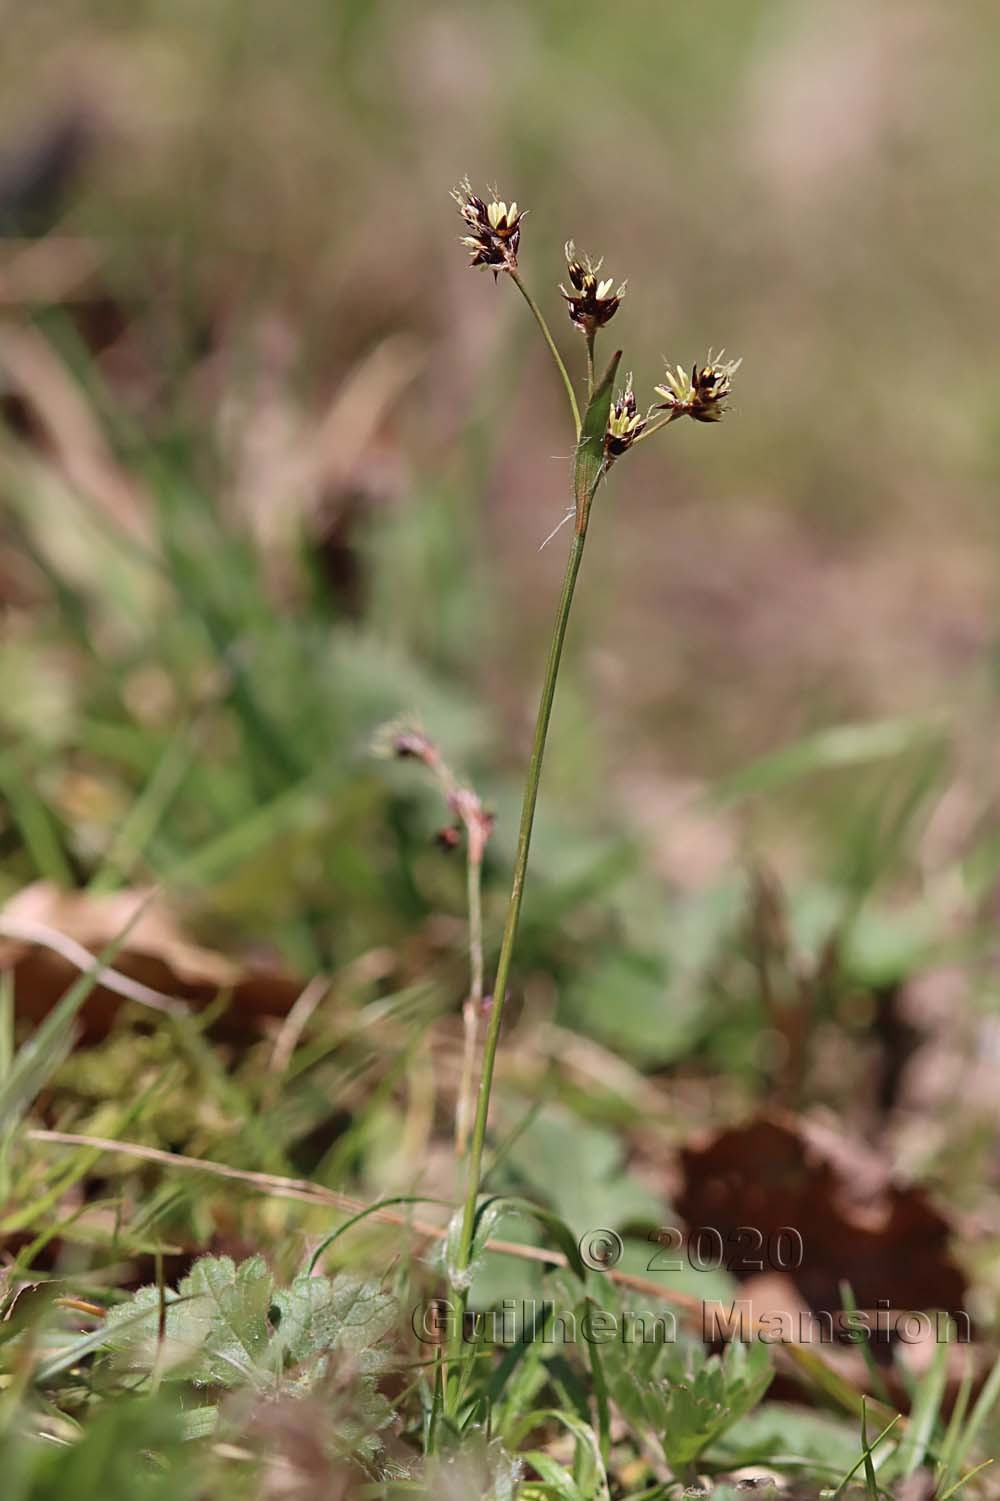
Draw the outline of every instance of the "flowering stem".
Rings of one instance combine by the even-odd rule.
[[[467,890],[470,954],[470,998],[480,1005],[483,997],[483,952],[481,890],[482,852],[470,853],[467,869]]]
[[[596,331],[593,327],[588,327],[586,334],[587,383],[588,400],[593,395],[594,381],[594,350]]]
[[[569,616],[584,549],[589,519],[589,505],[574,533],[552,634],[536,722],[533,743],[526,778],[512,888],[501,944],[488,1026],[485,1039],[478,1096],[468,1161],[462,1224],[453,1269],[461,1283],[470,1266],[493,1078],[507,988],[520,914],[532,831],[545,747]],[[451,1330],[449,1354],[452,1372],[459,1371],[468,1288],[460,1285]],[[460,1380],[456,1378],[451,1384],[451,1411],[455,1411],[460,1395]]]
[[[568,396],[574,422],[576,436],[579,440],[581,429],[581,418],[578,404],[571,379],[542,312],[523,283],[517,270],[509,267],[508,273],[528,305],[543,335],[558,369]]]
[[[473,1077],[479,1017],[483,998],[483,955],[481,887],[482,881],[482,854],[470,841],[467,868],[467,897],[470,957],[470,992],[463,1008],[464,1042],[462,1070],[456,1112],[456,1151],[459,1158],[463,1158],[467,1149],[473,1087]]]

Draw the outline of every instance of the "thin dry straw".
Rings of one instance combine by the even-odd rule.
[[[27,922],[0,916],[0,937],[45,948],[57,954],[82,972],[91,972],[95,965],[95,957],[89,950],[72,938],[42,924]],[[190,1009],[182,1002],[106,966],[99,966],[96,971],[96,982],[112,992],[155,1011],[175,1016],[187,1016]]]

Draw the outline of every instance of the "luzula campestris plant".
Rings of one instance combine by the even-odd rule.
[[[436,844],[444,851],[452,851],[465,842],[470,974],[468,995],[463,1006],[465,1041],[455,1124],[456,1153],[460,1160],[465,1154],[470,1126],[477,1032],[484,1001],[484,978],[481,895],[482,868],[486,847],[496,820],[472,787],[460,784],[437,745],[418,724],[397,720],[382,727],[373,744],[374,753],[421,763],[433,777],[443,797],[451,819],[436,834]]]
[[[592,503],[601,481],[631,448],[681,416],[712,423],[723,415],[738,363],[709,357],[705,366],[694,366],[689,377],[681,367],[667,368],[663,383],[654,392],[663,399],[643,413],[637,404],[630,375],[617,394],[614,387],[622,351],[615,352],[601,380],[596,379],[593,357],[596,337],[617,313],[627,286],[600,277],[601,263],[578,258],[572,240],[566,243],[568,287],[560,285],[572,324],[584,335],[587,355],[586,400],[582,415],[572,380],[542,312],[521,281],[518,260],[523,212],[494,193],[485,199],[475,194],[466,178],[452,194],[469,232],[462,239],[473,267],[489,267],[497,281],[502,274],[512,280],[528,304],[551,353],[567,393],[576,435],[573,469],[575,527],[551,639],[525,785],[512,889],[502,938],[483,1053],[477,1102],[468,1157],[464,1203],[449,1238],[448,1272],[459,1305],[452,1323],[447,1407],[454,1417],[462,1400],[465,1373],[459,1358],[477,1223],[477,1213],[492,1084],[510,969],[518,926],[542,762],[569,615],[589,525]],[[666,414],[654,421],[657,410]]]

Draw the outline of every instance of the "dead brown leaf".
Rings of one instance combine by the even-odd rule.
[[[302,991],[300,980],[261,966],[246,966],[189,940],[162,897],[137,888],[102,894],[63,890],[48,882],[37,882],[19,890],[0,910],[0,970],[14,973],[16,1015],[34,1022],[41,1020],[78,975],[86,955],[97,956],[128,928],[127,938],[113,961],[113,974],[99,982],[85,1004],[80,1021],[88,1041],[107,1032],[123,999],[114,977],[121,976],[134,984],[137,999],[160,1010],[179,1009],[178,1002],[198,1010],[226,992],[231,999],[216,1028],[217,1034],[238,1040],[259,1031],[266,1020],[285,1017]],[[140,987],[149,991],[144,1001]]]
[[[844,1138],[791,1118],[764,1115],[683,1148],[684,1187],[675,1205],[692,1233],[702,1226],[714,1227],[725,1246],[750,1247],[759,1231],[762,1243],[755,1253],[771,1271],[784,1271],[810,1309],[836,1314],[841,1307],[840,1285],[847,1281],[860,1308],[929,1309],[958,1313],[963,1307],[966,1279],[949,1252],[956,1230],[919,1187],[895,1185],[864,1148],[848,1149]],[[773,1260],[779,1232],[787,1226],[801,1237],[801,1265],[777,1266]],[[744,1278],[752,1271],[737,1258],[731,1269]]]

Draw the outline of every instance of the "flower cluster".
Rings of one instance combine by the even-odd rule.
[[[705,365],[694,364],[688,373],[681,365],[666,367],[663,383],[653,389],[660,400],[644,414],[637,406],[630,375],[611,403],[604,435],[604,470],[644,436],[649,436],[676,419],[685,416],[702,423],[716,423],[725,414],[739,360],[724,360],[724,350],[717,356],[710,350]],[[507,204],[493,191],[488,201],[474,193],[467,177],[452,194],[468,232],[460,241],[470,252],[471,265],[489,267],[497,278],[501,271],[516,272],[522,214],[515,201]],[[594,397],[593,343],[597,332],[615,316],[627,289],[626,281],[616,287],[612,278],[601,278],[602,261],[578,255],[573,241],[565,242],[568,286],[559,284],[572,323],[584,333],[588,342],[588,393]],[[579,436],[582,423],[573,383],[542,313],[516,276],[515,280],[540,325],[566,387]],[[399,748],[401,754],[422,754],[419,750]],[[658,421],[651,420],[657,411],[668,414]]]
[[[700,422],[714,422],[720,420],[727,409],[725,402],[731,391],[733,377],[742,361],[722,361],[723,350],[716,358],[710,350],[707,363],[703,366],[693,365],[690,375],[679,365],[674,369],[667,365],[664,384],[655,387],[655,393],[663,398],[657,409],[668,411],[673,417],[688,416]]]
[[[632,377],[630,373],[622,391],[617,394],[611,405],[605,436],[605,456],[607,464],[624,454],[640,436],[647,424],[648,416],[639,412],[632,387]]]
[[[517,268],[517,255],[520,238],[520,224],[523,214],[515,202],[507,203],[498,199],[494,191],[489,203],[472,192],[470,182],[466,179],[451,193],[470,232],[460,240],[470,252],[471,266],[485,266],[492,269],[496,278],[501,270],[511,271]]]
[[[615,291],[612,278],[601,280],[599,274],[604,259],[593,264],[588,256],[578,260],[573,242],[568,240],[565,247],[568,275],[573,291],[560,284],[560,292],[567,302],[570,320],[591,338],[599,327],[607,324],[617,311],[626,290],[627,283],[621,283]]]
[[[481,863],[486,845],[495,826],[495,815],[485,808],[474,790],[459,783],[443,758],[439,748],[421,726],[408,720],[395,720],[381,727],[373,738],[372,751],[379,756],[419,761],[431,772],[438,784],[453,820],[435,835],[436,842],[443,851],[451,851],[459,846],[464,832],[467,839],[470,859]]]

